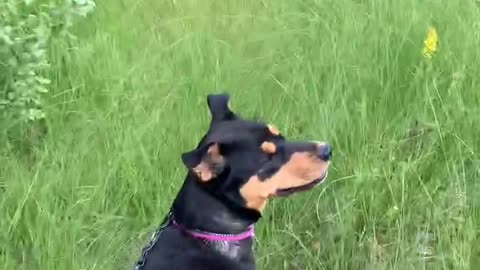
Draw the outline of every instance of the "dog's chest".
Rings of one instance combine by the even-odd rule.
[[[240,260],[240,259],[242,255],[242,246],[240,242],[241,241],[211,241],[203,240],[203,245],[214,252],[218,252],[219,254],[228,258],[232,260]]]

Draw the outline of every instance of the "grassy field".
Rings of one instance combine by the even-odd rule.
[[[327,140],[334,146],[334,157],[328,182],[313,191],[270,202],[256,231],[256,251],[259,269],[477,269],[480,264],[480,76],[480,2],[471,0],[436,1],[432,0],[370,1],[343,0],[237,1],[154,1],[100,0],[95,12],[74,29],[79,39],[73,43],[53,42],[50,54],[52,67],[47,75],[52,81],[47,110],[49,132],[43,143],[35,149],[35,159],[27,160],[13,148],[1,148],[0,161],[0,269],[131,269],[147,237],[163,218],[185,175],[179,154],[193,148],[207,127],[209,119],[205,101],[206,94],[228,91],[232,94],[231,107],[245,117],[259,117],[274,124],[290,138]],[[428,26],[436,27],[440,41],[437,53],[429,61],[420,54]]]

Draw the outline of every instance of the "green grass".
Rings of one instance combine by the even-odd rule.
[[[231,107],[245,117],[259,117],[278,126],[289,138],[326,140],[334,146],[334,158],[328,182],[313,191],[271,201],[257,227],[255,248],[259,269],[477,269],[480,262],[480,136],[480,49],[480,3],[472,0],[435,1],[431,0],[375,1],[334,0],[244,1],[152,1],[100,0],[94,15],[81,22],[75,31],[79,39],[73,43],[55,42],[50,51],[52,67],[48,76],[53,82],[47,108],[49,132],[44,143],[35,149],[35,160],[25,160],[13,147],[1,148],[0,157],[0,269],[131,269],[147,237],[163,218],[185,175],[179,154],[193,148],[207,127],[209,119],[205,101],[206,94],[227,90],[232,94]],[[439,51],[430,62],[420,55],[426,30],[431,24],[437,28],[440,40]],[[433,239],[427,243],[417,243],[420,235],[431,235]],[[421,248],[431,249],[428,258],[418,253]]]

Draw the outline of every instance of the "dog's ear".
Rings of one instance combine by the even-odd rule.
[[[193,150],[182,154],[182,160],[185,166],[190,170],[197,175],[198,179],[203,182],[207,182],[219,175],[223,170],[225,166],[225,160],[220,151],[220,145],[217,143],[213,143],[208,146]]]
[[[212,118],[212,122],[222,121],[227,120],[233,120],[237,118],[237,117],[230,109],[228,105],[230,97],[228,94],[224,93],[222,94],[211,94],[207,96],[207,101],[208,105]]]

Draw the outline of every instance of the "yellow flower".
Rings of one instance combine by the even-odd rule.
[[[426,38],[425,37],[424,44],[424,48],[423,46],[422,54],[427,58],[432,58],[432,55],[436,52],[438,43],[438,35],[436,29],[432,27],[429,27]]]

